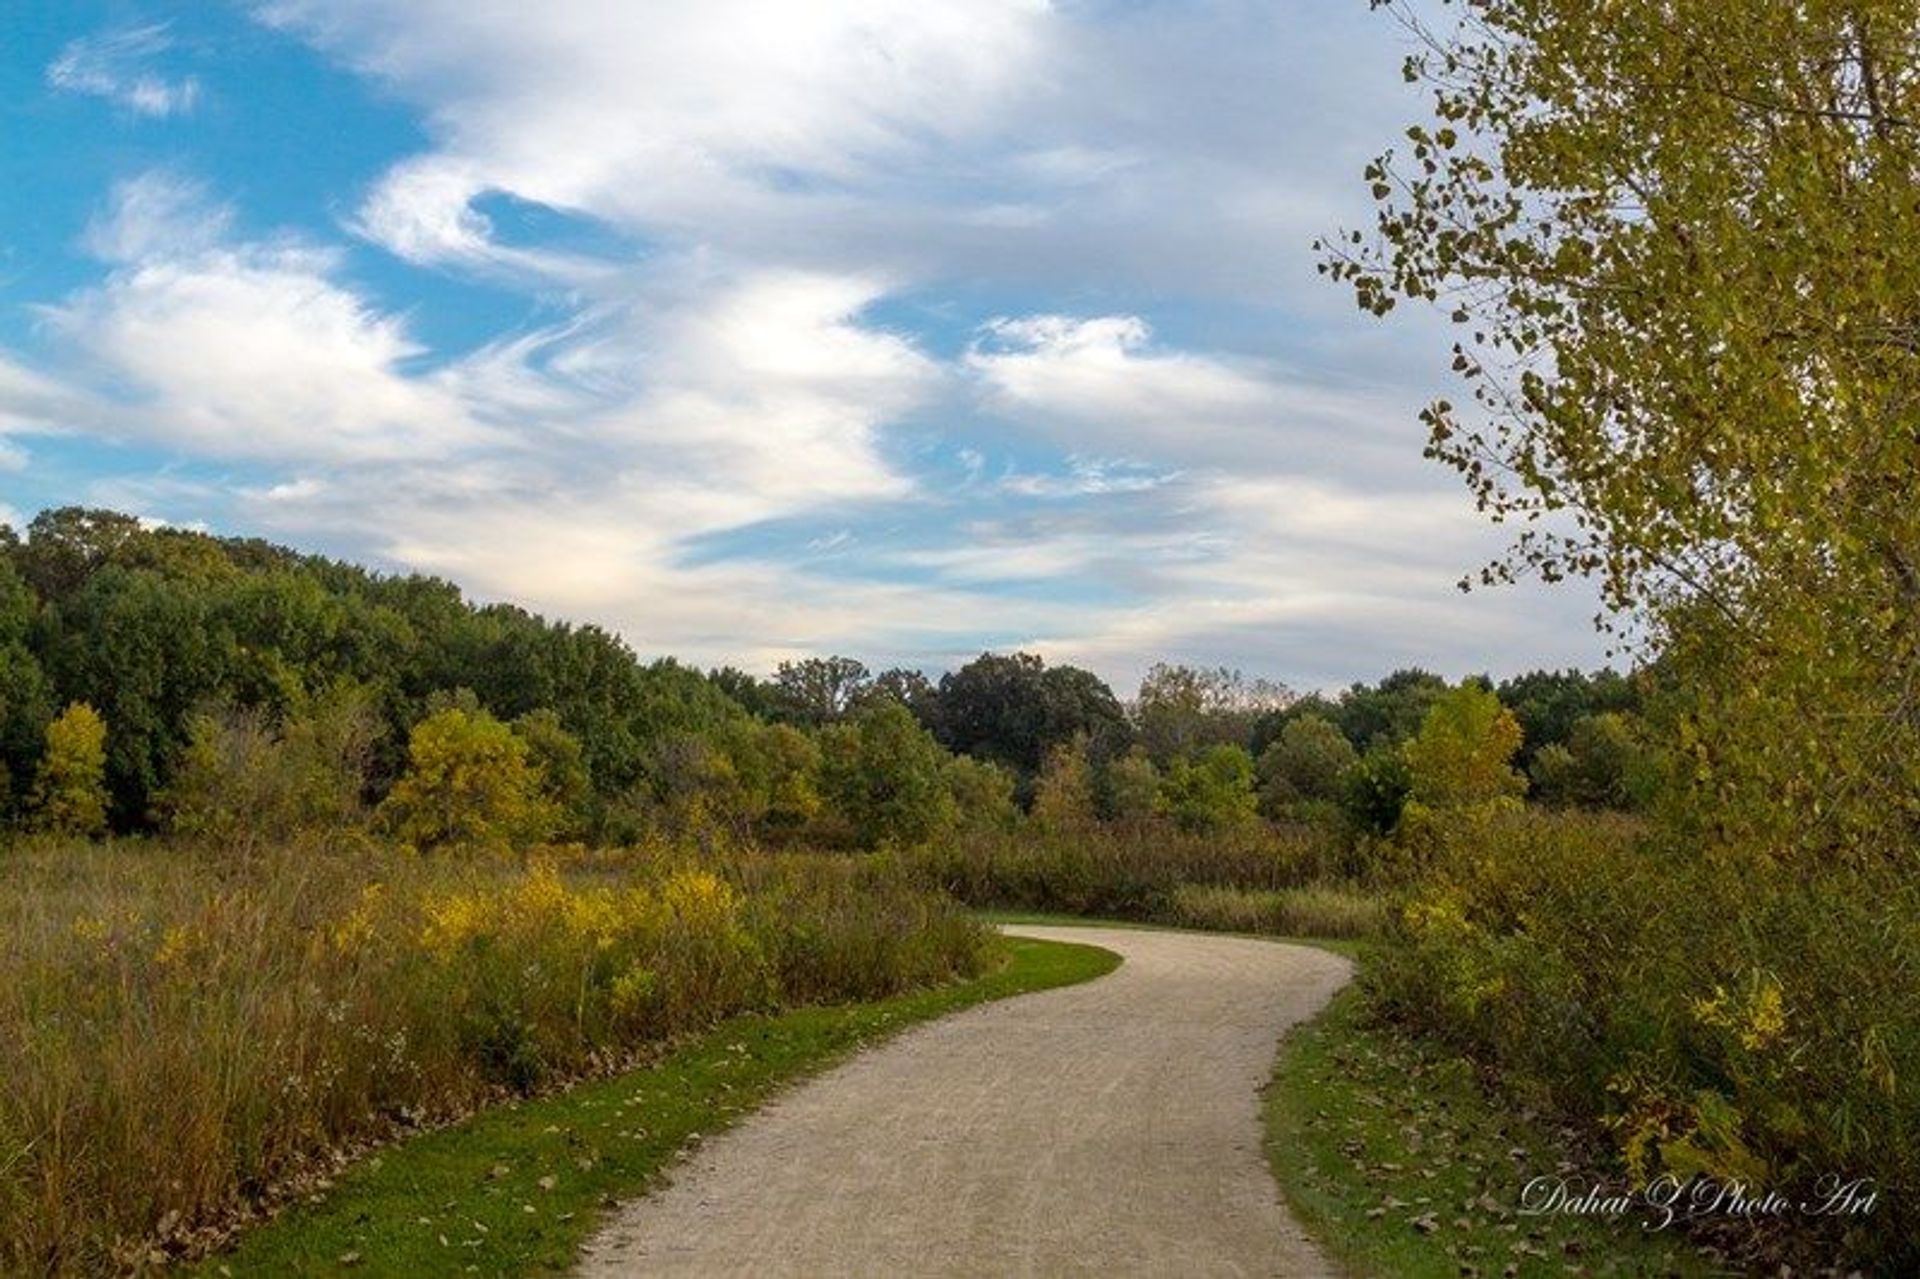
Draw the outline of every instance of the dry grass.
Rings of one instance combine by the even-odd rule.
[[[1185,885],[1175,890],[1171,922],[1187,927],[1227,931],[1319,938],[1356,938],[1380,935],[1390,922],[1386,898],[1335,885],[1317,884],[1278,890],[1242,889],[1224,886]]]
[[[205,850],[35,842],[0,852],[0,1143],[0,1272],[94,1272],[193,1247],[276,1186],[329,1169],[340,1153],[510,1094],[609,1069],[643,1050],[732,1013],[794,1002],[879,996],[978,970],[990,941],[953,908],[876,869],[836,860],[742,856],[697,864],[667,849],[482,863],[406,858],[360,843],[310,844],[243,859]]]

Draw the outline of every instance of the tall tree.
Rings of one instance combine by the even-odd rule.
[[[1920,429],[1920,254],[1920,11],[1911,0],[1746,0],[1461,0],[1450,28],[1425,29],[1406,74],[1431,89],[1435,118],[1408,131],[1408,146],[1371,166],[1378,230],[1329,244],[1325,268],[1354,286],[1361,307],[1384,314],[1400,299],[1441,302],[1461,328],[1453,360],[1476,401],[1469,410],[1440,400],[1426,412],[1431,453],[1458,468],[1483,507],[1526,531],[1486,576],[1594,574],[1610,607],[1637,616],[1691,689],[1684,723],[1699,836],[1749,855],[1763,848],[1821,857],[1884,858],[1920,835],[1920,589]],[[1393,5],[1418,29],[1427,6]]]

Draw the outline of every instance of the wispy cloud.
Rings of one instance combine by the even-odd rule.
[[[166,117],[191,112],[201,97],[201,85],[193,75],[171,78],[153,69],[151,64],[174,46],[165,23],[112,29],[70,41],[45,71],[48,83],[61,90],[104,98],[129,111],[147,117]]]

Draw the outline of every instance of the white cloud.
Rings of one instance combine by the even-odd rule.
[[[436,152],[398,164],[380,181],[360,214],[359,226],[411,260],[467,259],[484,249],[489,228],[470,202],[491,189],[633,227],[668,228],[705,238],[713,221],[798,202],[822,190],[875,182],[1001,120],[1014,92],[1033,75],[1054,16],[1044,0],[840,0],[799,5],[783,0],[708,0],[698,5],[571,0],[534,9],[501,0],[420,0],[401,7],[370,0],[272,0],[257,7],[264,20],[300,33],[427,108],[438,139]]]
[[[187,113],[199,102],[200,82],[192,76],[171,79],[147,68],[152,61],[173,47],[165,23],[123,28],[70,41],[46,70],[47,81],[58,89],[104,98],[141,116],[162,117]]]

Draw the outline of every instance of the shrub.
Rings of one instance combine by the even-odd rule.
[[[1137,746],[1124,755],[1109,761],[1098,777],[1102,816],[1116,822],[1142,822],[1153,815],[1160,784],[1159,773],[1145,749]]]
[[[1831,1232],[1814,1247],[1870,1258],[1890,1272],[1911,1269],[1918,1220],[1907,1188],[1920,1184],[1920,1138],[1906,1090],[1920,1070],[1920,1035],[1910,1011],[1919,1004],[1920,900],[1910,879],[1886,869],[1837,866],[1788,872],[1757,863],[1695,856],[1623,816],[1481,807],[1437,816],[1438,858],[1395,929],[1399,940],[1366,975],[1373,1002],[1384,1014],[1467,1051],[1518,1092],[1612,1138],[1630,1175],[1709,1173],[1805,1197],[1824,1174],[1874,1178],[1883,1194],[1871,1217],[1799,1224]],[[1861,939],[1871,939],[1878,962],[1860,963]]]
[[[1064,835],[1090,828],[1096,821],[1093,771],[1089,763],[1084,738],[1053,746],[1046,754],[1035,788],[1030,815],[1037,828],[1051,835]]]

